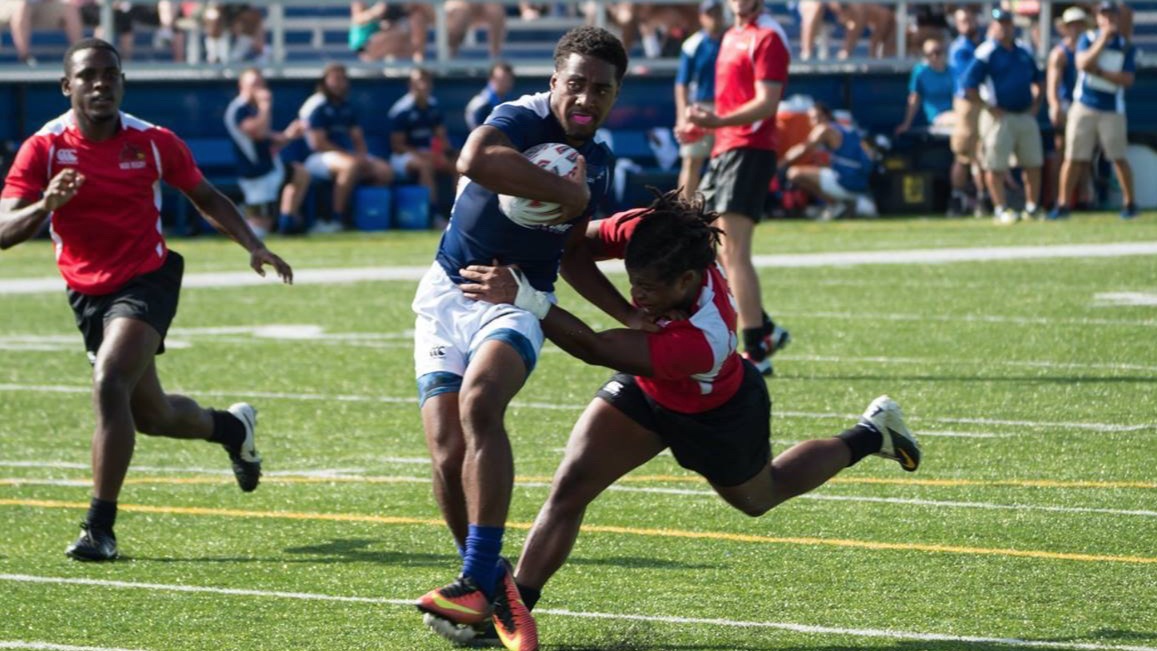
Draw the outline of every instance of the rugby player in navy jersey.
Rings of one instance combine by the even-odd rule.
[[[497,106],[483,125],[472,131],[458,158],[457,170],[463,177],[435,262],[420,283],[415,299],[415,367],[425,436],[433,460],[434,496],[464,559],[459,579],[420,598],[416,605],[427,614],[426,623],[442,634],[447,621],[464,627],[492,622],[506,648],[522,651],[538,649],[536,628],[500,555],[514,479],[513,454],[503,421],[506,407],[531,374],[544,339],[538,318],[512,305],[493,305],[471,300],[462,293],[460,270],[472,264],[518,265],[536,290],[552,295],[559,273],[585,298],[627,326],[642,327],[645,319],[599,271],[584,241],[587,222],[611,185],[612,153],[593,138],[615,102],[628,63],[620,40],[602,28],[580,27],[567,32],[556,47],[549,90]],[[530,229],[515,223],[499,211],[497,194],[508,194],[559,204],[557,219]],[[559,177],[532,164],[522,153],[533,145],[562,142],[574,147],[582,156],[576,175]]]

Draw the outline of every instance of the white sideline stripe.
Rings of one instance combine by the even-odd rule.
[[[835,311],[805,312],[776,311],[776,317],[844,319],[859,319],[877,321],[933,321],[959,323],[991,323],[998,324],[1009,323],[1023,325],[1064,325],[1083,326],[1096,325],[1132,327],[1136,326],[1149,327],[1157,326],[1157,319],[1064,318],[993,315],[941,315],[917,313],[906,314],[902,313],[839,312]]]
[[[557,616],[593,619],[619,620],[679,624],[690,624],[737,628],[759,628],[783,630],[802,633],[909,640],[955,642],[974,644],[998,644],[1015,647],[1053,649],[1073,649],[1083,651],[1157,651],[1157,647],[1110,645],[1087,643],[1042,641],[1008,638],[948,635],[944,634],[873,629],[842,628],[778,622],[763,622],[708,618],[698,618],[571,611],[563,609],[539,609],[536,613]],[[411,607],[414,600],[343,596],[312,593],[250,590],[196,586],[50,577],[14,574],[0,574],[0,580],[31,583],[77,585],[115,588],[280,598],[313,601],[324,601],[394,605]]]
[[[1089,513],[1119,516],[1157,517],[1157,511],[1041,505],[1011,504],[848,495],[833,495],[810,493],[798,496],[800,499],[906,505],[935,508],[965,508],[994,510],[1037,511],[1076,514]],[[283,471],[279,473],[267,473],[266,476],[333,478],[352,484],[362,480],[368,483],[384,479],[419,484],[430,484],[430,477],[358,475],[338,470],[315,470],[311,471]],[[716,497],[716,492],[707,489],[687,488],[650,487],[614,484],[607,489],[616,492],[710,497]],[[88,487],[92,482],[87,479],[59,479],[24,477],[0,477],[0,485],[22,485]],[[0,466],[58,468],[88,470],[89,465],[69,462],[0,462]],[[232,474],[226,471],[189,468],[161,468],[133,467],[135,471],[169,472],[216,475]],[[516,487],[549,489],[550,483],[537,481],[516,481]]]
[[[1121,425],[1106,423],[1090,423],[942,417],[907,417],[910,422],[929,422],[986,425],[1002,425],[1033,428],[1060,428],[1106,432],[1130,432],[1157,429],[1157,422],[1132,425]],[[198,390],[189,392],[200,395],[216,397],[234,397],[242,395],[252,398],[316,401],[351,402],[373,402],[393,404],[417,404],[417,397],[376,396],[352,394],[341,395],[327,394],[221,390]],[[76,385],[35,385],[0,383],[0,392],[31,392],[81,394],[91,394],[91,387]],[[832,418],[845,419],[858,419],[860,414],[826,412],[774,411],[774,416],[820,419]],[[516,400],[511,403],[511,407],[556,410],[580,411],[586,406]],[[173,389],[179,391],[189,391],[185,389]]]
[[[1103,244],[891,250],[870,252],[858,251],[826,253],[770,255],[752,256],[756,267],[777,268],[801,268],[831,266],[918,264],[1060,258],[1112,257],[1157,254],[1157,242]],[[429,266],[402,267],[321,268],[294,270],[294,284],[336,284],[375,281],[418,281]],[[183,287],[209,288],[250,286],[281,282],[272,274],[262,277],[248,271],[240,272],[206,272],[185,274]],[[0,279],[0,294],[25,294],[59,292],[64,289],[63,279],[56,277],[14,279]],[[606,272],[622,272],[622,261],[600,262],[600,267]]]
[[[12,641],[8,641],[0,640],[0,649],[27,649],[53,651],[137,651],[134,650],[110,647],[78,646],[49,643],[48,642]]]

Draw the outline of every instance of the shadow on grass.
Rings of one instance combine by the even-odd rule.
[[[194,562],[201,563],[239,563],[254,562],[320,564],[352,564],[356,563],[422,566],[445,566],[458,560],[455,554],[420,553],[371,548],[382,543],[380,539],[340,539],[316,544],[283,549],[285,556],[267,557],[224,556],[166,557],[121,556],[122,560],[165,563]]]

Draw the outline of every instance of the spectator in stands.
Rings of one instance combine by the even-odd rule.
[[[714,110],[715,76],[716,61],[726,26],[723,17],[723,0],[705,0],[699,4],[699,17],[701,29],[684,41],[681,50],[679,66],[675,81],[676,131],[685,142],[679,149],[682,160],[678,181],[683,197],[690,202],[697,192],[704,163],[710,155],[714,142],[714,137],[686,121],[687,108],[695,103],[709,110]],[[697,140],[691,137],[694,130],[698,130],[701,137]]]
[[[1000,224],[1013,224],[1019,219],[1033,219],[1037,216],[1043,157],[1040,129],[1036,119],[1043,96],[1043,77],[1033,54],[1016,42],[1012,13],[1003,9],[993,9],[992,37],[977,48],[975,58],[966,70],[963,85],[970,101],[980,104],[979,131],[983,139],[985,178],[995,206],[995,221]],[[1010,164],[1010,155],[1014,152],[1022,170],[1025,193],[1025,209],[1019,214],[1008,205],[1003,181]],[[986,92],[980,93],[982,86]]]
[[[775,117],[787,78],[790,57],[785,30],[765,10],[763,0],[728,0],[736,24],[725,33],[717,61],[714,111],[693,105],[687,109],[687,121],[699,127],[715,130],[716,140],[701,190],[709,207],[720,214],[719,225],[725,234],[720,251],[720,260],[726,271],[738,304],[738,323],[742,333],[746,356],[766,375],[773,373],[770,356],[791,341],[787,331],[777,326],[763,309],[759,283],[752,259],[752,239],[755,225],[763,218],[767,189],[775,172]]]
[[[806,141],[791,148],[780,165],[780,170],[786,170],[788,181],[815,197],[824,201],[827,205],[820,219],[825,221],[855,215],[858,201],[865,196],[872,167],[872,159],[862,145],[860,136],[855,128],[843,125],[836,121],[829,107],[821,102],[817,102],[807,111],[812,127]],[[831,155],[828,167],[796,164],[803,158],[815,151],[826,151]]]
[[[928,39],[923,44],[924,61],[918,64],[912,71],[909,83],[909,91],[906,114],[901,124],[894,131],[898,135],[908,131],[917,112],[922,108],[928,127],[938,130],[951,129],[955,123],[955,114],[953,110],[953,99],[955,88],[955,80],[947,65],[946,50],[943,42],[938,39]]]
[[[135,47],[134,29],[137,24],[158,28],[161,24],[161,15],[159,5],[133,4],[126,2],[113,2],[113,26],[118,49],[125,60],[133,58]],[[111,38],[100,29],[101,17],[101,4],[96,0],[81,0],[80,10],[83,25],[94,28],[94,34],[99,38]],[[166,2],[166,17],[171,20],[172,4]]]
[[[963,7],[956,10],[953,15],[957,36],[950,45],[948,52],[948,62],[955,81],[955,95],[953,99],[954,125],[950,146],[955,158],[950,175],[952,189],[948,211],[948,216],[961,216],[973,210],[978,216],[989,212],[987,193],[980,165],[978,129],[979,107],[965,97],[963,85],[964,74],[974,58],[976,48],[983,40],[976,14],[971,8]],[[969,185],[971,179],[975,189],[975,206],[969,206]]]
[[[1079,7],[1073,6],[1064,11],[1057,25],[1061,38],[1049,54],[1046,71],[1046,89],[1049,119],[1054,131],[1055,151],[1046,157],[1044,178],[1048,181],[1045,185],[1053,188],[1052,193],[1046,192],[1045,206],[1050,204],[1049,195],[1059,195],[1059,171],[1058,159],[1063,159],[1067,116],[1073,100],[1077,73],[1075,58],[1077,42],[1088,25],[1087,13]]]
[[[303,224],[300,209],[310,182],[309,174],[299,162],[290,163],[290,174],[287,184],[286,169],[277,151],[289,141],[301,136],[303,131],[300,120],[294,120],[285,131],[277,132],[272,129],[272,94],[260,70],[256,68],[249,68],[241,72],[238,78],[239,93],[226,108],[224,119],[225,128],[233,143],[238,163],[239,184],[243,193],[246,218],[252,230],[261,240],[273,229],[272,204],[277,200],[279,212],[277,229],[286,234],[302,232]]]
[[[911,7],[907,41],[909,49],[909,53],[913,53],[931,38],[942,41],[947,40],[949,27],[946,4],[921,3]]]
[[[1127,141],[1124,92],[1135,80],[1135,47],[1119,33],[1119,9],[1113,2],[1102,2],[1097,11],[1097,30],[1080,35],[1075,59],[1078,75],[1073,106],[1070,113],[1071,127],[1066,133],[1065,161],[1062,167],[1060,201],[1049,217],[1060,218],[1068,215],[1067,199],[1073,191],[1079,168],[1088,166],[1095,145],[1099,144],[1105,155],[1113,164],[1125,202],[1119,215],[1126,220],[1137,216],[1132,170],[1126,155]]]
[[[388,113],[392,125],[390,137],[391,154],[390,165],[402,177],[414,178],[429,190],[430,205],[440,212],[443,207],[439,204],[436,174],[456,175],[454,157],[448,146],[448,140],[443,113],[436,98],[432,96],[433,78],[429,70],[414,68],[409,75],[409,91],[393,104]]]
[[[35,65],[36,61],[31,54],[32,29],[63,29],[70,44],[79,41],[83,36],[83,29],[80,15],[77,5],[70,0],[1,0],[0,5],[0,23],[8,23],[19,61],[29,65]]]
[[[391,61],[401,58],[410,58],[413,54],[410,30],[406,9],[395,3],[376,2],[372,5],[366,2],[356,1],[351,3],[351,22],[349,32],[349,49],[356,53],[360,60],[368,62],[384,60]]]
[[[795,5],[800,21],[800,61],[809,61],[814,57],[816,42],[825,23],[834,23],[841,13],[840,3],[832,2],[821,2],[817,0],[802,0]],[[822,57],[826,59],[826,50]]]
[[[832,13],[844,27],[844,42],[837,56],[842,60],[854,56],[856,47],[865,28],[869,30],[868,57],[894,56],[895,50],[894,34],[895,26],[895,15],[891,8],[882,5],[862,3],[819,2],[815,0],[803,0],[797,4],[801,19],[801,59],[810,60],[826,12]]]
[[[354,107],[348,103],[349,80],[345,66],[338,63],[326,64],[316,90],[301,106],[299,116],[306,130],[305,136],[310,153],[303,164],[312,178],[333,182],[332,212],[329,221],[321,221],[314,227],[317,232],[334,232],[346,228],[350,198],[357,183],[363,180],[379,185],[387,185],[393,181],[394,173],[388,162],[369,153],[364,134]]]
[[[465,111],[465,122],[468,129],[472,130],[482,124],[496,106],[511,99],[515,80],[514,70],[510,64],[504,61],[500,61],[493,64],[490,68],[486,87],[482,90],[468,102]]]
[[[202,18],[205,31],[205,44],[206,62],[211,63],[250,62],[262,62],[265,57],[265,39],[264,18],[261,10],[247,4],[230,4],[210,2],[205,9]]]
[[[506,30],[506,13],[503,3],[484,3],[459,0],[447,0],[444,4],[448,44],[451,56],[456,57],[469,29],[476,25],[480,24],[487,27],[489,55],[492,60],[500,58]],[[427,32],[436,21],[434,4],[415,3],[410,6],[412,47],[414,53],[413,60],[418,63],[424,61]]]

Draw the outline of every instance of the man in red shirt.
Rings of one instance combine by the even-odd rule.
[[[668,448],[679,464],[702,475],[725,502],[749,516],[760,516],[788,499],[810,491],[870,454],[898,461],[905,471],[916,471],[922,458],[918,442],[906,426],[899,405],[886,395],[873,400],[857,424],[833,437],[800,442],[772,460],[770,444],[771,403],[766,383],[756,368],[736,353],[736,314],[727,283],[715,260],[720,231],[710,225],[715,215],[704,211],[702,204],[685,202],[674,191],[656,200],[648,209],[619,213],[586,230],[597,257],[624,256],[633,301],[658,325],[655,333],[627,328],[597,332],[549,300],[508,267],[470,266],[461,273],[470,283],[461,285],[467,296],[495,303],[511,303],[540,317],[545,334],[562,349],[588,363],[618,370],[600,389],[574,427],[548,497],[528,536],[515,576],[524,604],[533,609],[547,580],[560,569],[574,545],[587,506],[610,485]]]
[[[763,215],[767,189],[776,170],[775,149],[775,116],[786,83],[790,58],[785,30],[764,10],[764,0],[728,0],[736,24],[724,34],[716,64],[715,107],[713,111],[698,105],[688,107],[686,117],[688,126],[678,135],[684,141],[697,138],[702,129],[714,129],[715,143],[708,169],[700,188],[710,208],[720,214],[720,226],[724,232],[719,255],[738,304],[738,316],[746,355],[764,375],[772,375],[771,355],[791,341],[788,332],[777,326],[763,309],[759,281],[752,260],[752,241],[754,228]]]
[[[241,490],[254,491],[261,475],[261,459],[254,446],[255,408],[240,402],[223,411],[204,409],[188,397],[165,393],[156,374],[155,356],[164,351],[164,337],[176,312],[183,270],[183,257],[167,248],[161,233],[159,180],[180,189],[211,222],[250,252],[250,267],[263,276],[265,264],[273,267],[285,283],[292,283],[292,268],[264,246],[246,224],[233,203],[203,178],[184,142],[173,133],[119,111],[124,91],[120,55],[110,43],[90,38],[72,45],[65,54],[61,90],[70,100],[72,110],[46,124],[20,147],[0,196],[0,250],[32,238],[49,222],[58,265],[68,287],[68,295],[93,368],[93,401],[96,423],[92,446],[93,498],[79,538],[65,552],[76,560],[103,561],[118,557],[114,528],[119,494],[133,453],[135,433],[186,439],[203,439],[225,446]]]

